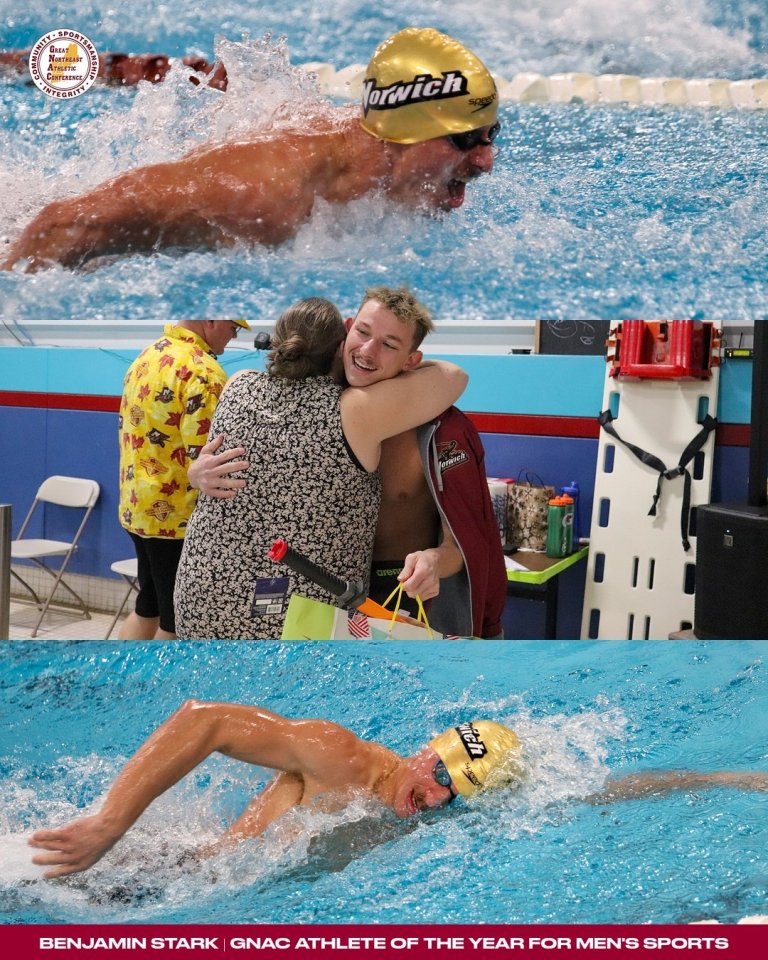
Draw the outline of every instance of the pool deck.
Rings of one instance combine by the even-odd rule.
[[[48,612],[37,634],[36,640],[101,640],[105,638],[114,614],[93,612],[90,621],[77,616],[75,611],[71,614],[55,610]],[[18,640],[31,639],[31,633],[38,615],[37,608],[32,605],[11,600],[9,615],[9,640]],[[110,640],[117,640],[118,623],[110,636]]]

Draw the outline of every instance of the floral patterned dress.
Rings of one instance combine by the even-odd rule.
[[[379,478],[360,467],[344,439],[339,404],[341,389],[330,377],[290,380],[249,371],[235,378],[223,393],[212,424],[211,437],[225,434],[225,447],[245,446],[250,466],[242,475],[248,483],[233,499],[220,500],[201,494],[187,529],[176,582],[175,598],[177,635],[182,639],[279,639],[291,592],[333,603],[334,597],[317,585],[266,556],[274,540],[284,538],[290,546],[341,579],[367,582],[380,498]]]

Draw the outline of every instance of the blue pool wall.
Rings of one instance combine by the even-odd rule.
[[[47,476],[57,474],[89,477],[100,482],[101,496],[71,569],[84,575],[111,576],[110,563],[132,555],[132,544],[118,522],[118,489],[117,412],[76,408],[89,405],[114,407],[126,369],[138,351],[82,348],[0,348],[0,448],[3,452],[0,474],[0,503],[12,504],[14,534],[18,529],[38,484]],[[585,529],[591,516],[598,440],[592,437],[548,435],[577,418],[595,419],[601,408],[606,364],[602,357],[452,355],[446,358],[459,363],[470,373],[470,383],[459,404],[466,412],[522,418],[545,418],[546,433],[536,434],[534,420],[526,419],[526,433],[482,432],[488,476],[517,477],[522,469],[537,473],[545,483],[563,485],[577,479],[581,490],[581,521]],[[717,417],[722,424],[750,423],[751,362],[737,359],[723,364]],[[717,445],[711,501],[745,501],[748,481],[748,450],[744,445]],[[558,636],[568,639],[579,635],[585,571],[583,563],[562,576]],[[535,640],[543,630],[543,605],[532,601],[509,600],[505,616],[505,637]],[[229,352],[221,359],[228,374],[243,368],[263,368],[264,354]],[[63,537],[65,521],[54,507],[45,514],[45,537]]]

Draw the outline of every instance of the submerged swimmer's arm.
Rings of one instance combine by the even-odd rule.
[[[23,261],[28,273],[56,263],[68,268],[77,268],[90,259],[110,254],[150,250],[158,240],[161,229],[178,204],[180,198],[170,201],[174,179],[168,176],[169,163],[130,171],[79,196],[49,203],[32,220],[13,244],[2,266],[6,270]]]
[[[695,791],[701,789],[724,787],[763,792],[768,792],[768,773],[754,772],[728,771],[705,773],[690,771],[651,771],[651,772],[632,774],[614,781],[609,781],[603,790],[586,798],[588,802],[594,805],[615,801],[655,795],[663,795],[672,791]]]
[[[243,813],[226,831],[220,840],[204,849],[203,856],[210,856],[223,847],[230,846],[241,841],[259,836],[273,823],[289,811],[301,803],[304,795],[304,781],[300,775],[279,772],[260,794],[253,799]]]

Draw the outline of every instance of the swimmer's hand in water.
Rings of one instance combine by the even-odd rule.
[[[43,874],[43,879],[52,879],[84,871],[94,865],[122,836],[122,831],[118,831],[110,826],[100,814],[73,821],[60,828],[37,830],[28,841],[30,846],[48,852],[35,855],[32,859],[33,864],[52,868]]]
[[[246,484],[245,478],[236,478],[229,476],[233,473],[247,469],[250,465],[249,461],[240,459],[246,452],[245,447],[237,447],[217,453],[226,438],[222,434],[205,444],[202,448],[198,457],[191,465],[188,471],[188,479],[191,486],[210,496],[219,499],[228,499],[234,497]]]

